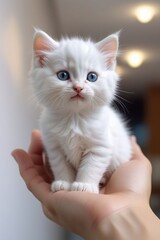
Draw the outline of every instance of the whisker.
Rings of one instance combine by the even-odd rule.
[[[131,104],[132,103],[128,100],[127,100],[121,96],[120,96],[116,94],[115,95],[116,97],[121,99],[126,102]]]
[[[123,91],[125,90],[118,89],[118,91],[123,93],[130,94],[135,94],[135,92]]]
[[[117,107],[119,105],[119,107],[120,105],[125,114],[130,112],[128,110],[127,108],[123,102],[119,99],[116,98],[115,97],[114,102],[116,105]],[[118,105],[116,104],[117,102],[118,104]]]

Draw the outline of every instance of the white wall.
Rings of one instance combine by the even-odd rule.
[[[52,19],[48,5],[49,1],[43,0],[0,0],[0,30],[1,34],[0,39],[0,136],[0,222],[0,239],[5,240],[60,240],[65,239],[63,229],[46,219],[42,213],[40,203],[29,193],[19,175],[18,169],[16,164],[10,155],[10,153],[13,149],[18,147],[27,148],[31,131],[33,128],[37,127],[38,112],[31,102],[28,87],[28,81],[27,77],[30,65],[32,48],[32,39],[33,31],[32,26],[42,28],[50,34],[54,34],[54,28]]]

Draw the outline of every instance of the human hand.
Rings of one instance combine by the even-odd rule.
[[[120,166],[112,175],[108,183],[103,190],[103,194],[96,194],[84,192],[73,192],[61,191],[53,193],[50,189],[51,177],[45,170],[43,158],[43,148],[39,131],[34,131],[32,134],[32,140],[28,152],[21,150],[14,150],[12,154],[18,163],[21,175],[25,182],[28,188],[41,203],[44,212],[47,217],[69,230],[78,234],[88,239],[97,239],[93,236],[96,235],[103,219],[109,219],[112,215],[118,211],[135,204],[135,202],[149,203],[149,199],[151,190],[151,166],[148,160],[141,151],[134,138],[132,138],[133,152],[133,157],[130,161]]]

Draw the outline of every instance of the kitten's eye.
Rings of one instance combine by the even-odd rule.
[[[57,74],[58,79],[62,81],[65,81],[69,79],[70,77],[68,72],[66,71],[59,71]]]
[[[91,82],[95,82],[98,78],[98,75],[96,73],[92,72],[90,72],[89,74],[88,72],[87,79],[87,80]]]

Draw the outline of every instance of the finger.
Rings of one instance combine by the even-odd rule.
[[[131,137],[132,151],[133,151],[132,158],[134,158],[139,159],[140,156],[140,158],[144,155],[143,154],[138,144],[137,144],[135,136],[133,136]]]
[[[12,155],[15,159],[18,164],[20,173],[27,186],[27,187],[33,194],[37,199],[43,203],[46,201],[46,196],[47,198],[48,193],[50,193],[50,184],[47,183],[39,174],[33,163],[32,159],[30,157],[24,150],[17,149],[12,152]]]
[[[133,136],[131,137],[132,151],[133,151],[132,158],[135,158],[137,160],[141,160],[142,162],[142,160],[146,161],[150,162],[149,161],[143,153],[140,147],[137,143],[135,136]]]
[[[152,167],[151,163],[148,158],[144,155],[139,145],[137,144],[136,139],[133,135],[131,138],[132,148],[133,153],[132,154],[132,160],[135,160],[143,162],[147,168],[150,173],[152,172]]]
[[[28,154],[34,154],[41,155],[43,152],[43,146],[41,138],[41,135],[39,130],[34,130],[32,133],[31,137],[31,141],[28,152],[30,153]]]

